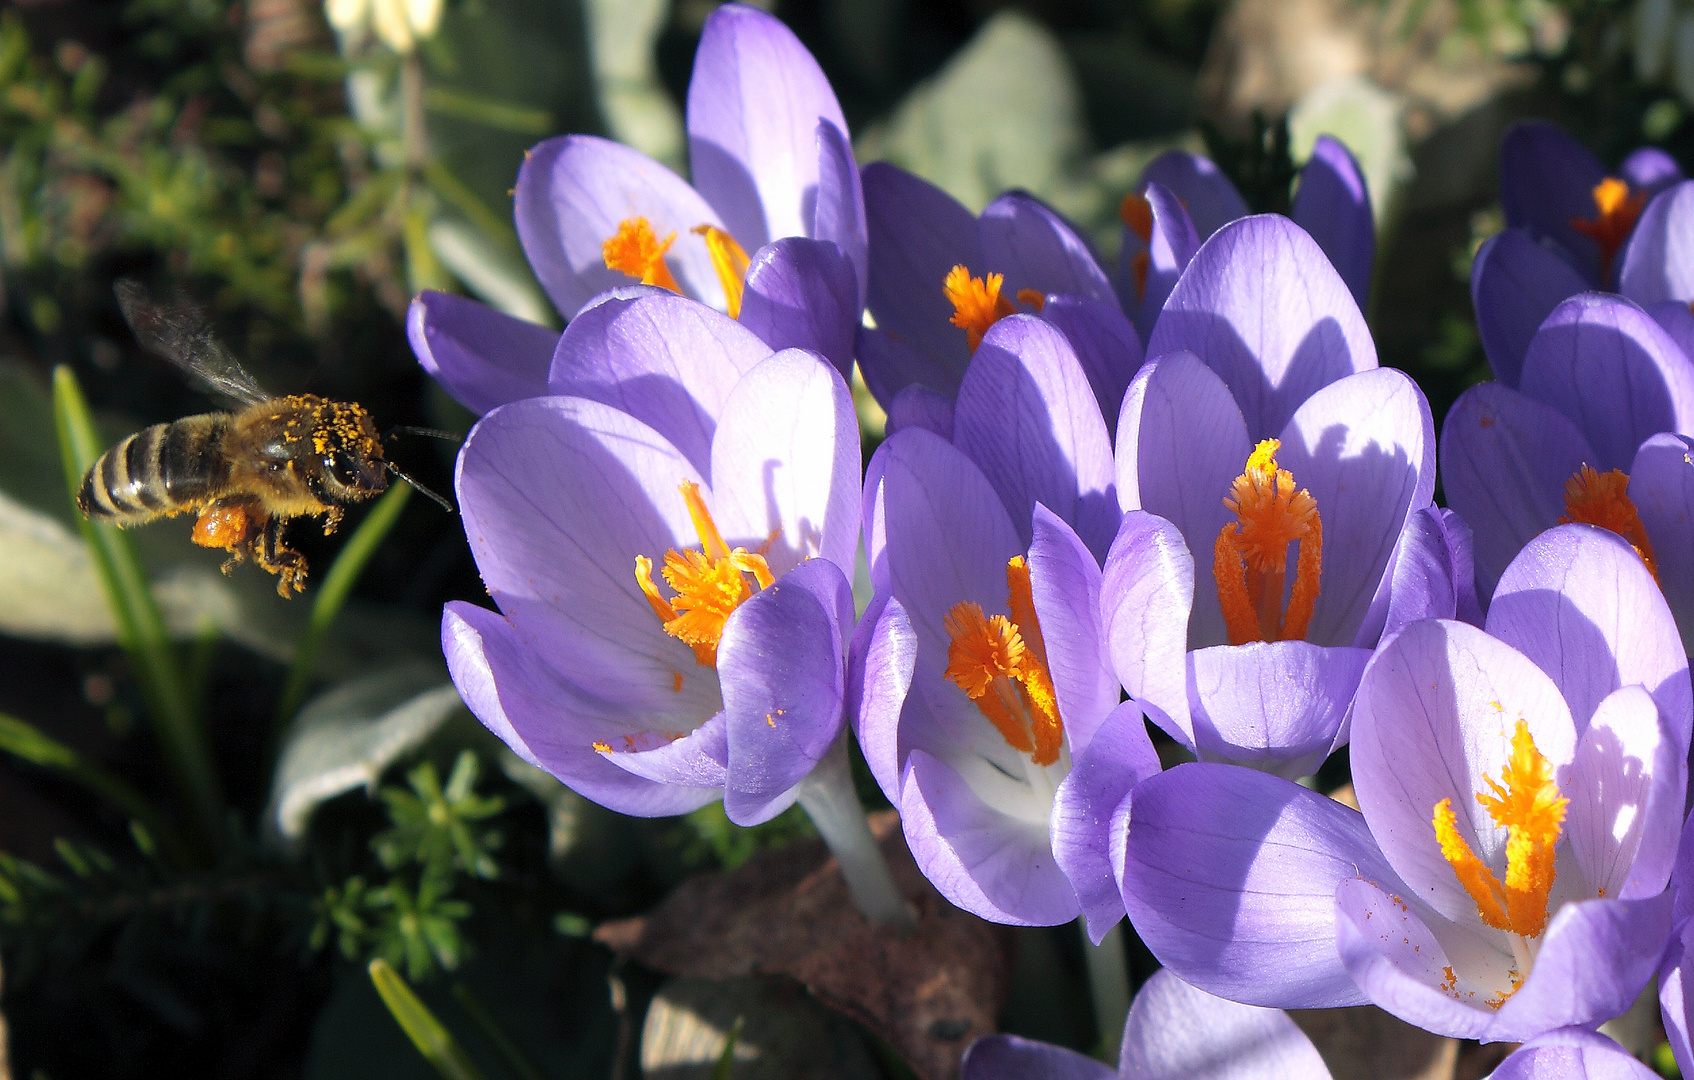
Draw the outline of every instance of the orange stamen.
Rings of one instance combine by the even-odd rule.
[[[1035,289],[1029,288],[1019,289],[1016,295],[1017,303],[1033,309],[1037,314],[1043,310],[1045,303],[1045,294]]]
[[[1585,463],[1565,484],[1566,515],[1559,518],[1559,523],[1582,523],[1594,525],[1616,533],[1630,543],[1656,581],[1658,576],[1654,551],[1637,509],[1627,495],[1628,474],[1615,469],[1603,474]]]
[[[1322,552],[1322,526],[1315,499],[1306,489],[1296,489],[1292,474],[1277,467],[1275,456],[1281,442],[1273,439],[1258,443],[1223,503],[1239,518],[1221,530],[1214,547],[1214,572],[1230,643],[1304,639],[1320,587]],[[1295,579],[1285,612],[1282,604],[1289,544],[1299,542]]]
[[[1505,884],[1477,858],[1459,833],[1450,798],[1442,800],[1434,809],[1433,823],[1443,855],[1477,906],[1484,924],[1530,939],[1539,936],[1546,927],[1548,897],[1555,878],[1555,849],[1568,803],[1555,784],[1551,762],[1537,750],[1525,720],[1518,720],[1511,742],[1512,753],[1498,780],[1483,777],[1493,793],[1476,795],[1479,803],[1487,809],[1495,825],[1509,830]]]
[[[703,223],[690,231],[704,238],[713,266],[725,293],[727,314],[733,319],[738,318],[744,291],[745,279],[750,260],[746,252],[728,232]]]
[[[679,487],[700,540],[701,550],[666,551],[661,575],[676,595],[665,601],[652,579],[652,560],[643,554],[635,557],[635,573],[638,584],[667,633],[689,645],[695,652],[697,665],[715,667],[717,648],[728,616],[757,590],[770,586],[774,579],[764,555],[728,546],[716,526],[696,484],[685,480]],[[750,588],[744,575],[754,578],[754,586]]]
[[[1646,202],[1646,193],[1642,191],[1631,194],[1627,182],[1614,177],[1606,177],[1592,191],[1597,213],[1593,219],[1571,218],[1571,227],[1594,240],[1600,249],[1600,275],[1602,285],[1610,284],[1613,261],[1631,232]]]
[[[1010,559],[1007,568],[1009,618],[1000,614],[988,618],[978,604],[966,601],[953,606],[943,623],[951,639],[945,676],[967,694],[1013,749],[1030,755],[1036,765],[1045,766],[1057,762],[1063,743],[1063,727],[1033,601],[1027,564],[1021,556]]]
[[[943,292],[955,310],[950,322],[966,331],[969,348],[974,352],[990,327],[1001,318],[1013,314],[1015,309],[1011,302],[999,294],[1004,280],[1002,274],[990,273],[981,278],[973,278],[966,267],[961,264],[953,267],[944,280]]]
[[[620,221],[617,233],[603,243],[602,249],[604,261],[608,268],[619,271],[638,279],[644,284],[658,286],[680,294],[680,288],[664,262],[664,255],[676,238],[674,231],[661,242],[645,218],[637,216]]]
[[[1150,269],[1150,252],[1144,250],[1136,253],[1132,260],[1132,271],[1136,287],[1138,301],[1145,298],[1146,285]]]
[[[1124,196],[1119,208],[1120,219],[1145,243],[1150,243],[1153,224],[1153,216],[1150,202],[1143,195],[1132,192]]]

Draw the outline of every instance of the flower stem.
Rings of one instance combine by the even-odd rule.
[[[854,789],[848,763],[845,732],[802,784],[798,799],[839,864],[856,907],[872,922],[905,930],[915,927],[915,914],[898,891]]]
[[[1130,996],[1122,921],[1108,931],[1099,945],[1094,945],[1090,940],[1085,919],[1079,919],[1076,924],[1082,935],[1082,944],[1088,972],[1091,999],[1101,1052],[1105,1054],[1109,1063],[1114,1063],[1130,1003]]]

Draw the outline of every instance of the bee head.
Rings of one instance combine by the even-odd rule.
[[[370,415],[355,402],[325,402],[318,414],[311,434],[312,450],[322,467],[322,475],[329,494],[334,501],[349,501],[368,497],[386,490],[387,482],[382,444]]]

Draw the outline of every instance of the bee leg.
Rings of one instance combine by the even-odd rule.
[[[309,569],[305,556],[283,544],[281,534],[284,522],[279,518],[272,518],[266,524],[258,540],[254,554],[255,560],[263,569],[278,575],[278,593],[285,599],[298,592],[303,591],[303,582]]]
[[[231,556],[221,566],[222,573],[228,574],[254,551],[254,544],[269,517],[259,505],[246,502],[213,502],[201,508],[190,538],[196,545],[227,550]]]
[[[345,512],[344,508],[338,505],[332,505],[328,508],[324,528],[324,535],[328,536],[333,534],[343,519]]]

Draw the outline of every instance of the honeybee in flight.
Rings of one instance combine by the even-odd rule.
[[[125,278],[114,286],[125,318],[141,345],[189,372],[215,393],[244,406],[238,411],[201,414],[151,426],[116,443],[90,466],[77,493],[78,508],[89,517],[126,527],[189,511],[198,515],[190,537],[195,544],[231,553],[222,568],[226,574],[245,559],[278,576],[277,593],[286,598],[302,589],[308,570],[306,558],[283,543],[282,530],[291,518],[325,516],[324,535],[333,533],[343,517],[345,505],[383,493],[391,473],[451,509],[443,499],[412,481],[384,457],[382,441],[368,412],[361,405],[305,394],[271,397],[212,335],[199,308],[155,304],[140,284]]]

